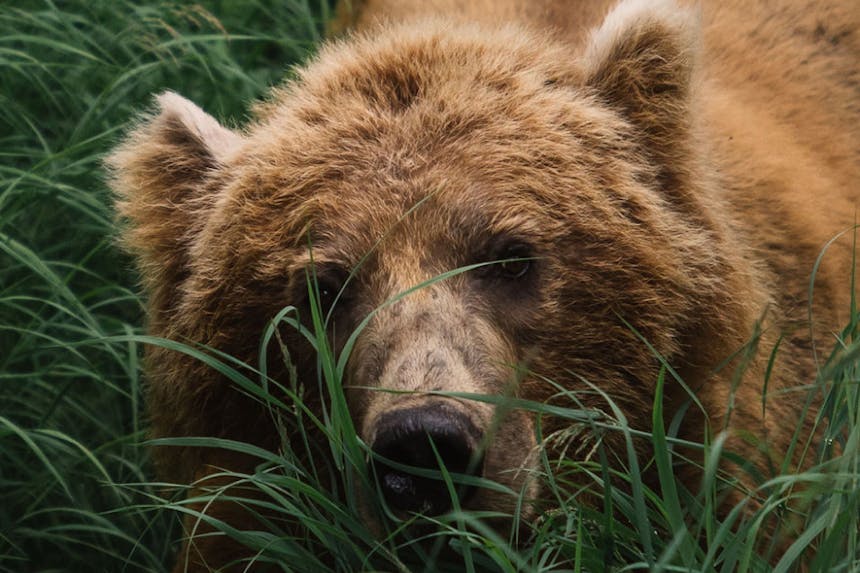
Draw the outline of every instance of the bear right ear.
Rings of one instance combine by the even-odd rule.
[[[190,101],[172,92],[166,92],[156,97],[160,112],[143,120],[105,161],[111,175],[109,183],[117,196],[117,212],[129,223],[122,236],[123,245],[137,257],[147,294],[153,320],[170,309],[175,302],[177,288],[188,274],[188,250],[195,236],[202,227],[215,200],[214,176],[227,164],[242,140],[241,136],[224,127]]]
[[[673,0],[622,0],[608,14],[600,27],[593,31],[582,63],[586,84],[592,87],[600,98],[627,119],[636,130],[645,151],[662,171],[661,180],[671,188],[672,168],[686,163],[686,143],[690,137],[692,99],[700,33],[700,16],[697,10],[683,7]]]

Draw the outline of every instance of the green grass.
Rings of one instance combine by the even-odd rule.
[[[149,106],[151,94],[169,88],[187,96],[228,124],[242,123],[248,105],[315,48],[321,37],[328,6],[317,0],[168,2],[0,1],[0,571],[162,571],[169,568],[180,532],[176,516],[193,512],[185,499],[168,495],[151,473],[146,448],[138,358],[144,344],[166,344],[207,361],[289,423],[322,428],[328,443],[307,445],[308,454],[260,452],[247,445],[194,437],[194,443],[235,449],[261,458],[256,473],[240,477],[263,494],[245,500],[256,511],[283,519],[256,533],[225,531],[258,550],[258,559],[278,562],[302,571],[559,571],[657,570],[670,571],[768,571],[766,529],[772,516],[796,524],[801,532],[774,570],[787,571],[803,558],[811,571],[856,571],[860,566],[860,392],[857,385],[860,347],[856,317],[823,365],[816,390],[827,393],[824,450],[798,436],[797,447],[810,447],[818,462],[804,474],[783,476],[761,485],[762,509],[750,516],[737,512],[722,521],[715,509],[722,481],[716,463],[723,439],[717,435],[708,446],[702,490],[689,492],[672,475],[681,457],[676,425],[662,426],[660,392],[655,397],[654,426],[644,438],[654,441],[654,459],[638,459],[632,446],[620,455],[598,447],[587,463],[543,456],[540,475],[558,506],[516,532],[516,540],[493,532],[473,513],[455,511],[421,534],[390,518],[381,536],[372,535],[358,514],[355,491],[378,500],[367,463],[370,453],[356,436],[339,389],[344,361],[326,348],[321,314],[310,337],[320,349],[320,380],[333,398],[324,413],[306,411],[290,381],[267,380],[265,363],[245,366],[218,355],[142,335],[142,308],[131,263],[115,248],[112,204],[103,181],[102,159],[136,112]],[[643,429],[631,429],[608,400],[605,415],[520,401],[507,405],[567,417],[580,433],[623,432],[631,445]],[[660,474],[659,487],[651,488],[641,477],[646,471]],[[263,335],[263,345],[279,345],[274,326]],[[601,503],[584,504],[583,482]],[[307,526],[298,534],[283,524],[297,519]],[[276,319],[298,328],[288,308]],[[211,496],[242,496],[242,491],[214,491]],[[809,544],[819,549],[813,560],[805,550]],[[459,476],[443,475],[452,489]]]
[[[131,264],[115,247],[113,213],[101,162],[135,113],[150,106],[152,94],[168,88],[187,95],[227,122],[242,122],[247,103],[260,96],[319,43],[325,6],[317,0],[234,1],[204,2],[55,1],[0,1],[0,571],[161,571],[167,566],[177,530],[170,514],[158,510],[145,448],[140,445],[145,436],[140,403],[139,343],[133,339],[118,341],[109,337],[140,333],[143,313]]]

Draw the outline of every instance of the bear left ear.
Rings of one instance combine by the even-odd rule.
[[[168,317],[177,300],[177,292],[188,271],[189,249],[215,201],[218,175],[226,169],[243,139],[241,135],[224,127],[190,101],[172,92],[166,92],[156,97],[158,112],[144,117],[117,148],[105,159],[109,172],[109,183],[115,192],[117,213],[126,221],[121,242],[137,259],[148,297],[152,318]]]
[[[602,25],[592,32],[583,62],[586,83],[597,91],[599,97],[623,115],[645,140],[645,148],[662,165],[673,164],[676,143],[685,140],[689,130],[691,96],[695,66],[698,50],[700,27],[698,11],[681,7],[673,0],[623,0],[606,17]]]

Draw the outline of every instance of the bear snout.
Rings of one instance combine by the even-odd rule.
[[[375,424],[372,448],[374,453],[373,470],[384,498],[393,512],[406,514],[414,512],[437,516],[451,509],[454,501],[440,470],[441,465],[450,474],[461,506],[473,498],[476,488],[459,482],[459,476],[481,476],[483,472],[483,457],[480,452],[483,434],[467,415],[454,406],[438,402],[422,406],[405,408],[385,413]],[[409,468],[418,468],[414,473]]]

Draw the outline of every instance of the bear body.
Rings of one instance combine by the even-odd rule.
[[[322,303],[334,302],[330,338],[336,352],[368,315],[343,374],[345,393],[356,430],[365,442],[393,452],[388,433],[436,433],[458,455],[486,442],[480,473],[516,490],[530,487],[523,477],[534,464],[536,419],[525,411],[506,412],[501,420],[492,404],[439,396],[448,391],[552,402],[559,386],[581,392],[582,407],[607,409],[597,387],[617,403],[633,428],[648,431],[661,356],[675,369],[704,409],[690,408],[682,434],[691,440],[727,428],[730,446],[760,467],[783,458],[816,371],[812,346],[830,348],[850,309],[853,232],[860,191],[859,11],[852,1],[707,2],[698,10],[662,0],[610,2],[396,2],[368,0],[352,21],[362,32],[331,44],[256,110],[255,120],[241,132],[226,129],[191,103],[170,92],[159,97],[160,111],[142,122],[110,159],[120,214],[129,222],[123,241],[137,255],[149,303],[149,331],[158,336],[203,344],[254,363],[266,323],[285,305],[308,308],[307,274],[317,277]],[[278,448],[272,421],[213,370],[190,356],[156,346],[147,350],[148,402],[154,436],[221,436]],[[164,479],[188,483],[220,468],[252,471],[237,455],[213,449],[165,448],[156,454]],[[296,333],[285,335],[300,377],[315,380],[315,357]],[[467,506],[513,513],[514,500],[482,489]],[[691,398],[686,388],[666,382],[666,410],[673,412]],[[822,260],[809,306],[810,274],[821,249],[840,232]],[[202,544],[203,562],[218,563],[223,546]],[[718,369],[726,360],[754,347],[737,381],[738,358]],[[432,277],[471,265],[477,267],[434,282]],[[769,367],[770,351],[781,337],[780,350]],[[560,429],[551,419],[543,430]]]

